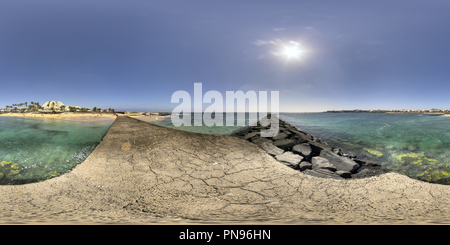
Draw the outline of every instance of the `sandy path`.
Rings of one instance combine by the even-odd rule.
[[[450,186],[432,184],[418,181],[399,174],[392,173],[366,179],[350,180],[323,179],[306,175],[278,163],[254,144],[231,136],[198,134],[152,125],[127,117],[118,117],[103,140],[88,158],[70,172],[47,181],[17,186],[0,186],[0,223],[33,223],[37,222],[56,223],[154,223],[230,222],[295,224],[312,222],[321,224],[358,223],[407,223],[450,222]]]

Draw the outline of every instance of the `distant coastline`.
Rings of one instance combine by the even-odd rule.
[[[324,112],[327,113],[401,113],[406,114],[404,113],[413,114],[426,114],[440,116],[450,116],[450,110],[440,110],[436,109],[426,110],[362,110],[357,109],[353,110],[329,110]]]

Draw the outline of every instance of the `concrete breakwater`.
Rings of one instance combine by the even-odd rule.
[[[346,153],[340,148],[336,148],[328,145],[320,141],[310,134],[303,132],[286,122],[280,119],[279,122],[279,133],[274,137],[261,137],[260,134],[261,129],[268,129],[270,126],[263,127],[259,122],[256,126],[247,127],[231,135],[242,138],[259,146],[281,163],[287,166],[313,176],[325,178],[342,179],[362,178],[375,176],[388,172],[381,168],[381,163],[372,161],[359,159],[356,155]]]

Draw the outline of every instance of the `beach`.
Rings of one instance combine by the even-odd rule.
[[[101,142],[87,158],[70,172],[42,182],[14,186],[6,185],[0,186],[0,223],[9,224],[204,224],[212,223],[219,224],[433,224],[450,222],[450,186],[422,182],[397,173],[387,173],[379,176],[361,179],[341,180],[322,178],[307,175],[281,164],[255,144],[233,136],[191,133],[153,125],[128,117],[117,117]]]

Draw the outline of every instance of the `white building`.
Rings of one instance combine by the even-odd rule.
[[[69,106],[65,105],[60,101],[48,101],[41,107],[44,108],[40,111],[53,111],[53,110],[57,111],[61,111],[63,110],[61,107],[65,106],[64,107],[64,111],[68,112],[70,109],[70,107],[74,107],[78,109],[81,109],[81,107],[77,106]]]

